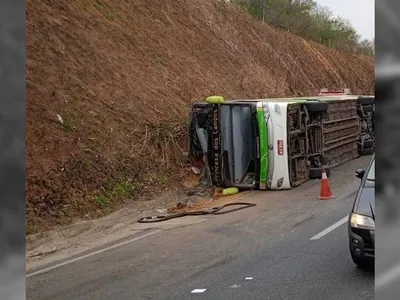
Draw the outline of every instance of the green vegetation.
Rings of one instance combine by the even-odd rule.
[[[96,200],[97,204],[101,207],[104,207],[108,204],[109,200],[106,196],[102,195],[98,196],[97,195]]]
[[[308,39],[342,51],[346,51],[374,56],[374,40],[370,41],[361,39],[357,32],[348,21],[339,17],[335,17],[328,8],[320,5],[314,0],[234,0],[233,2],[246,8],[251,15],[272,25],[272,26],[281,28]]]
[[[116,16],[114,12],[108,10],[106,4],[99,0],[96,0],[94,3],[94,7],[99,11],[103,13],[103,14],[108,20],[112,21],[116,19]],[[85,6],[85,3],[84,4]]]
[[[106,187],[104,187],[103,192],[95,198],[96,202],[100,207],[105,208],[114,202],[114,200],[119,199],[127,198],[133,196],[137,190],[137,186],[129,180],[124,180],[126,181],[121,181],[111,185],[106,185]]]
[[[63,124],[61,124],[62,127],[65,132],[69,132],[73,131],[73,125],[72,127],[71,123],[64,121]]]
[[[132,182],[126,181],[124,182],[120,182],[115,185],[112,191],[112,196],[115,197],[127,197],[133,195],[136,191],[136,187]]]

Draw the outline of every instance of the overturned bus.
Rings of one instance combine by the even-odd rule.
[[[323,168],[329,173],[331,169],[361,155],[368,155],[374,153],[375,146],[374,127],[375,101],[374,96],[343,95],[326,96],[245,100],[226,100],[217,96],[207,98],[207,102],[196,104],[192,107],[190,125],[190,138],[189,153],[193,158],[200,157],[204,158],[210,184],[221,187],[236,187],[240,189],[258,189],[265,190],[288,189],[295,187],[310,179],[321,178]]]

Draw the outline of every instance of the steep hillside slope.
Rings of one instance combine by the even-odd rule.
[[[213,0],[194,1],[174,0],[111,0],[107,1],[83,0],[58,1],[48,0],[27,0],[27,232],[31,233],[76,217],[94,217],[112,209],[124,200],[134,201],[142,195],[159,191],[172,182],[178,182],[179,154],[186,141],[186,116],[191,103],[212,94],[221,94],[231,98],[246,98],[314,94],[321,87],[350,87],[355,93],[373,94],[374,82],[374,62],[373,58],[342,54],[258,22],[236,7]]]

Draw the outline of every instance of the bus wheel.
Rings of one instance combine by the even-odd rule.
[[[330,167],[310,167],[309,170],[309,178],[312,179],[320,179],[322,176],[322,172],[325,168],[326,173],[329,178],[330,174]]]
[[[361,112],[361,110],[365,113],[374,112],[374,106],[372,105],[364,105],[364,106],[357,107],[357,111],[360,112]]]
[[[364,142],[360,142],[359,147],[361,151],[361,149],[374,148],[375,146],[375,141],[371,139],[367,140],[362,141]]]
[[[375,150],[375,148],[373,147],[369,148],[364,148],[359,150],[359,154],[363,156],[365,156],[374,154]]]
[[[324,102],[313,102],[309,101],[311,102],[306,103],[306,107],[308,112],[315,112],[319,113],[326,112],[328,109],[328,104]]]

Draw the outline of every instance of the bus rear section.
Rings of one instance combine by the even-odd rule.
[[[269,156],[268,189],[285,189],[295,187],[310,179],[321,178],[324,168],[329,174],[331,169],[359,156],[360,124],[357,107],[357,97],[350,97],[346,99],[336,99],[332,98],[328,100],[306,99],[275,101],[267,100],[263,103],[268,126],[269,144]]]

